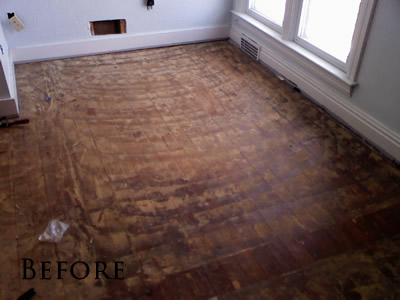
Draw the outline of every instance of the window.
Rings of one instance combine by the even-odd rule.
[[[369,20],[374,0],[248,0],[247,13],[254,18],[281,34],[283,40],[291,41],[320,57],[334,66],[346,73],[351,72],[354,77],[356,67],[350,72],[349,69],[353,63],[354,58],[359,59],[362,46],[356,44],[364,39],[359,37],[366,33],[365,19]]]

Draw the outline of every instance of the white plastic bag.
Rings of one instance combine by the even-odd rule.
[[[58,243],[62,238],[64,234],[68,229],[69,228],[69,224],[67,224],[55,219],[54,219],[49,222],[49,223],[47,227],[43,233],[39,236],[39,241],[46,242],[51,242]]]

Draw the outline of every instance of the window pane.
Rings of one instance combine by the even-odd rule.
[[[358,14],[361,0],[304,0],[301,15],[301,19],[299,31],[299,36],[303,39],[327,53],[344,62],[346,62],[351,46],[351,43]]]
[[[286,2],[286,0],[254,0],[254,2],[253,9],[271,21],[281,26],[283,22]]]

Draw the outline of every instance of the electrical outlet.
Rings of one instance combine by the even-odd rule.
[[[14,15],[13,17],[9,18],[9,22],[18,32],[22,30],[25,26],[18,16]]]

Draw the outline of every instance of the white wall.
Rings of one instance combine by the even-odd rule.
[[[377,1],[376,11],[373,19],[358,77],[359,86],[355,90],[353,96],[349,101],[382,123],[390,129],[400,135],[400,0],[385,0],[383,1]]]
[[[148,11],[143,0],[35,0],[1,0],[0,8],[1,12],[0,17],[10,48],[27,50],[21,55],[22,51],[16,52],[16,61],[25,60],[29,53],[30,48],[45,45],[52,45],[81,42],[101,41],[105,39],[110,40],[116,36],[96,37],[91,36],[89,28],[89,22],[98,20],[127,19],[127,35],[118,35],[114,42],[118,43],[122,38],[129,38],[132,43],[132,48],[140,48],[141,44],[135,42],[134,37],[158,34],[174,33],[182,31],[189,33],[179,38],[171,39],[172,43],[187,42],[192,40],[187,36],[194,30],[192,39],[200,39],[229,37],[230,11],[232,7],[232,0],[155,0],[155,7]],[[7,22],[7,12],[15,12],[25,24],[26,28],[18,33]],[[128,46],[126,40],[124,45],[116,46],[112,49],[106,47],[102,48],[98,42],[96,48],[101,52],[124,50]],[[142,47],[157,46],[157,40],[153,37],[153,43],[145,43]],[[200,29],[208,29],[208,34],[198,34]],[[162,39],[159,44],[164,44],[169,39]],[[82,54],[88,54],[84,50]],[[50,53],[50,58],[54,54]],[[81,43],[77,46],[82,47]],[[214,33],[211,29],[215,29]]]

